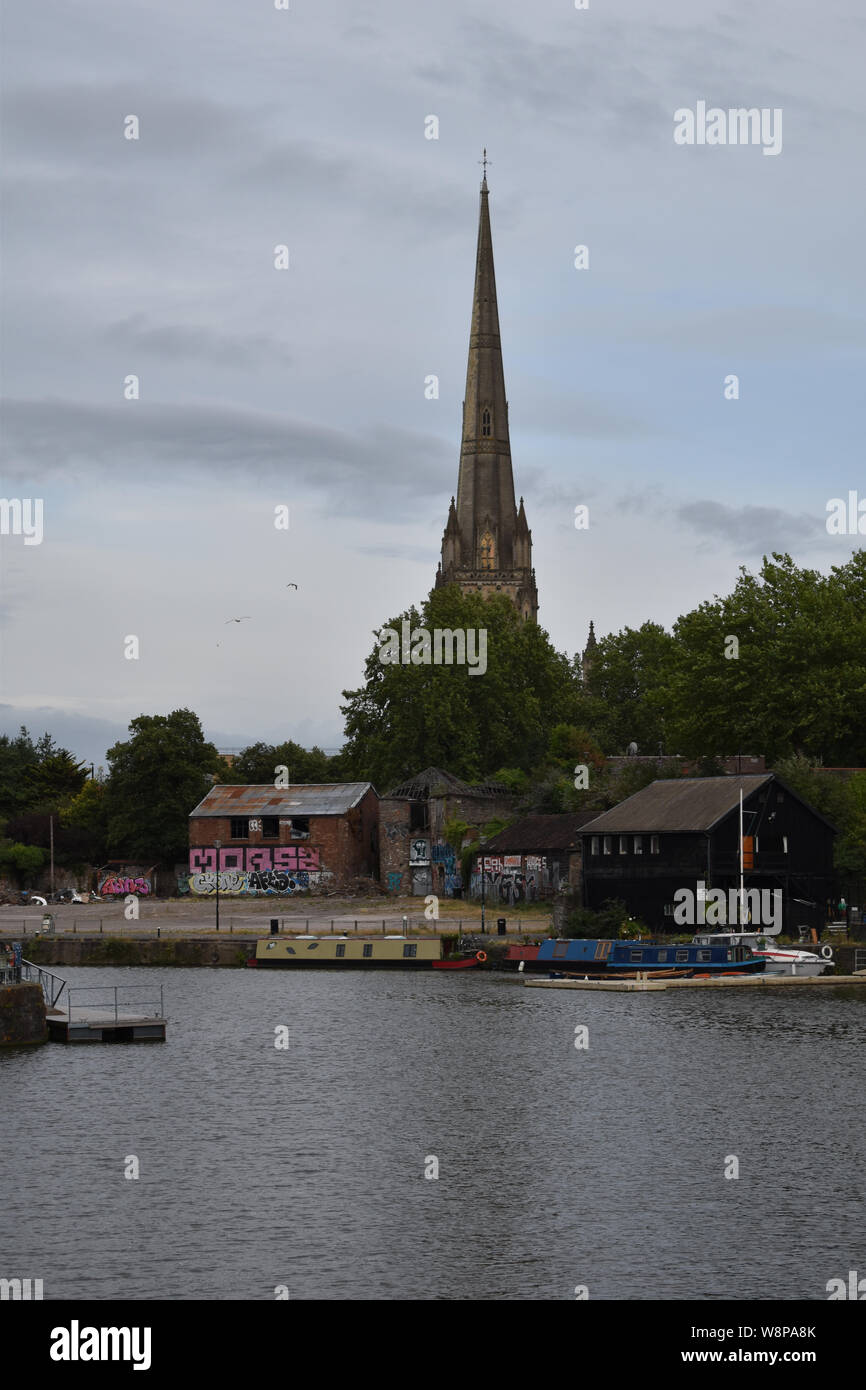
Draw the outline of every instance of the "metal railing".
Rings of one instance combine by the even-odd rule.
[[[42,967],[23,958],[21,964],[21,979],[40,984],[47,1005],[52,1008],[56,1006],[57,1001],[67,987],[67,981]]]
[[[113,1013],[115,1023],[133,1015],[137,1018],[164,1018],[163,986],[160,984],[158,1001],[152,998],[147,1000],[125,999],[119,1000],[118,995],[123,992],[138,988],[138,986],[79,986],[68,988],[68,1018],[71,1023],[73,1015],[73,1008],[77,1006],[79,1010],[99,1010],[101,1017],[109,1017]],[[86,994],[95,994],[101,996],[97,1002],[88,1004],[77,998],[73,1004],[73,995],[78,996]],[[79,1019],[85,1016],[80,1012]]]

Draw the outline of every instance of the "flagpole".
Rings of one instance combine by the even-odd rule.
[[[741,786],[739,797],[739,860],[740,864],[739,911],[739,924],[741,928],[743,924],[744,898],[744,855],[743,832],[743,794]]]

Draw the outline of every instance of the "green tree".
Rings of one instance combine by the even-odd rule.
[[[588,727],[607,754],[624,754],[633,741],[642,753],[656,754],[662,746],[667,752],[665,718],[668,677],[674,658],[674,638],[659,624],[646,622],[638,629],[625,628],[622,632],[603,637],[598,642],[586,683],[591,700],[588,710]]]
[[[110,770],[106,791],[107,840],[110,852],[138,860],[171,862],[186,857],[188,845],[188,816],[213,784],[213,776],[223,765],[215,747],[204,739],[199,719],[191,710],[181,709],[164,716],[140,716],[130,722],[130,740],[115,744],[107,753]]]
[[[28,782],[29,773],[37,764],[36,748],[26,728],[22,726],[15,738],[5,735],[0,736],[0,816],[7,817],[14,816],[31,808],[30,793]]]
[[[787,554],[765,558],[758,576],[743,569],[732,594],[704,603],[675,623],[675,657],[665,700],[671,745],[688,756],[727,756],[742,751],[762,752],[772,761],[800,752],[829,764],[855,765],[866,760],[866,552],[860,551],[844,566],[834,567],[829,576],[798,568]]]
[[[545,631],[533,623],[523,623],[508,598],[465,595],[454,585],[436,589],[419,609],[413,607],[383,626],[365,666],[365,685],[345,693],[346,765],[353,775],[371,779],[382,792],[424,767],[438,765],[474,783],[502,766],[531,771],[545,756],[552,729],[559,723],[572,722],[577,685],[571,661],[554,650]],[[381,662],[380,655],[389,628],[399,636],[404,618],[411,629],[487,630],[487,664],[485,673],[470,674],[470,666]]]
[[[64,829],[79,831],[84,856],[91,864],[100,864],[108,855],[108,845],[107,784],[104,778],[89,778],[80,791],[61,812],[60,819]]]
[[[236,784],[274,784],[277,767],[287,767],[290,783],[326,783],[337,779],[334,775],[334,760],[319,747],[308,750],[290,740],[277,745],[258,742],[244,749],[234,759],[230,767],[222,771],[220,781]]]

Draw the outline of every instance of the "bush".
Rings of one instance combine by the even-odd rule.
[[[626,905],[620,900],[607,900],[598,911],[577,906],[566,917],[563,933],[565,937],[587,939],[634,938],[648,933],[648,928],[638,919],[630,918]]]

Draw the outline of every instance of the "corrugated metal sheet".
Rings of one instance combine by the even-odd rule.
[[[191,817],[253,816],[258,815],[283,816],[340,815],[357,805],[372,785],[369,781],[338,784],[295,784],[283,789],[275,789],[272,784],[256,785],[215,785],[191,813]]]
[[[577,849],[580,844],[581,829],[594,816],[595,812],[582,812],[531,816],[524,817],[491,838],[484,846],[484,854],[518,854]]]
[[[707,831],[739,804],[739,795],[741,787],[745,798],[772,780],[771,774],[688,779],[675,778],[656,781],[582,827],[582,833],[633,833],[698,832]]]

